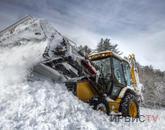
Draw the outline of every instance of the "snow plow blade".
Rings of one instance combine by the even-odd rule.
[[[62,82],[66,81],[66,78],[57,71],[56,70],[51,68],[52,67],[49,67],[42,63],[39,64],[35,66],[34,65],[33,72],[38,74],[47,79],[47,78],[50,79],[51,79],[56,82]]]

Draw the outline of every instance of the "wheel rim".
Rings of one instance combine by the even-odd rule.
[[[138,113],[137,111],[138,111],[136,103],[132,101],[129,106],[129,113],[130,117],[136,118]]]

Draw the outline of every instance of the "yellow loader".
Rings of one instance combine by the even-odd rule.
[[[138,118],[140,113],[139,112],[139,96],[137,91],[136,90],[138,79],[138,73],[135,68],[136,68],[135,63],[136,63],[134,55],[130,55],[127,59],[122,58],[118,55],[111,51],[102,51],[104,52],[93,53],[88,56],[88,58],[92,65],[96,68],[97,72],[97,74],[93,76],[87,76],[77,81],[73,84],[73,82],[67,82],[66,85],[70,90],[72,89],[75,95],[81,100],[85,102],[90,104],[95,110],[100,110],[104,112],[109,115],[112,111],[113,112],[120,114],[123,116],[127,116],[135,118]]]

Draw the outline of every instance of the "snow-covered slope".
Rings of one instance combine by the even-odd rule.
[[[152,115],[159,116],[159,119],[156,121],[147,121],[146,116],[143,118],[144,122],[127,122],[123,119],[118,122],[111,122],[109,117],[103,113],[92,110],[89,105],[84,103],[79,100],[69,92],[68,92],[63,84],[56,84],[52,82],[46,80],[38,81],[29,81],[27,77],[29,76],[34,65],[35,65],[42,60],[42,55],[47,44],[47,39],[41,38],[41,40],[34,40],[37,38],[31,38],[30,41],[23,41],[25,43],[18,46],[0,47],[0,129],[4,130],[21,129],[19,130],[25,129],[30,130],[28,129],[46,130],[50,129],[65,130],[75,130],[79,129],[86,130],[107,130],[112,129],[117,130],[140,129],[161,129],[165,129],[165,115],[164,110],[154,110],[143,108],[142,107],[141,114],[146,115]],[[12,41],[10,44],[14,43],[16,41]],[[24,27],[20,26],[20,30]],[[25,34],[28,35],[28,33]]]

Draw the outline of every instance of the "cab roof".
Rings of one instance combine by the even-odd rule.
[[[111,51],[103,51],[101,52],[95,52],[88,55],[89,59],[92,61],[102,59],[109,57],[114,57],[122,61],[124,61],[128,63],[129,65],[129,61],[127,59],[123,58],[119,55]]]

